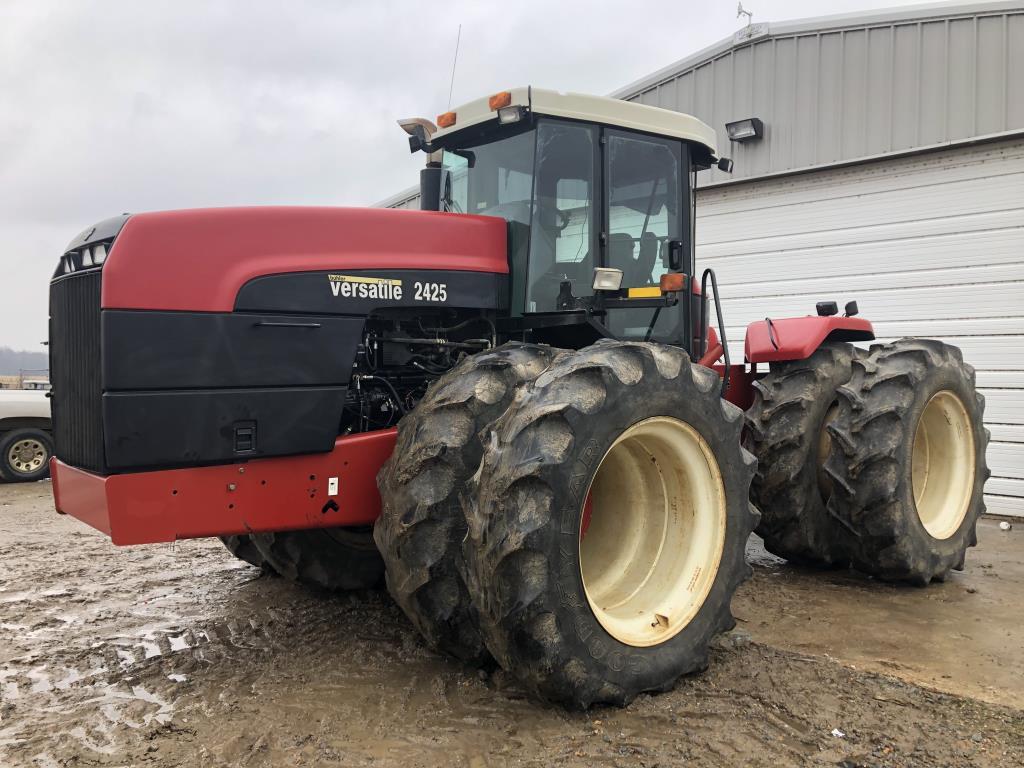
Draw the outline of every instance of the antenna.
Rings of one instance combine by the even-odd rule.
[[[455,76],[458,53],[461,36],[461,25],[459,23],[455,51],[453,61],[448,104],[448,110],[450,110],[454,85]]]
[[[737,19],[745,15],[747,18],[747,26],[751,26],[753,13],[744,9],[742,3],[743,2],[739,2],[737,8]]]

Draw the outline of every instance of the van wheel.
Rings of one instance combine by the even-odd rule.
[[[53,454],[53,445],[51,435],[41,429],[21,428],[8,431],[0,440],[0,478],[10,482],[27,482],[40,480],[49,476],[49,461]]]

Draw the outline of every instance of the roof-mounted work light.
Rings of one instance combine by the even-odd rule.
[[[501,108],[497,110],[498,118],[500,124],[509,124],[517,122],[523,118],[525,114],[525,107],[518,105],[514,105]]]
[[[592,287],[594,291],[616,291],[620,290],[622,281],[623,273],[621,269],[596,267],[594,270],[594,277]]]

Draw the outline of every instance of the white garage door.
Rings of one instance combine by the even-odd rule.
[[[874,321],[879,340],[910,336],[938,338],[960,347],[966,360],[977,368],[977,385],[987,399],[986,420],[993,437],[987,457],[993,474],[985,488],[989,513],[1024,516],[1024,140],[945,150],[925,155],[701,191],[698,196],[697,255],[699,269],[709,265],[716,269],[733,360],[741,360],[745,324],[771,316],[813,314],[816,300],[857,301],[862,315]]]

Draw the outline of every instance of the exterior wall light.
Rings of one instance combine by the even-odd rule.
[[[759,119],[755,117],[727,123],[726,124],[726,130],[730,141],[737,142],[742,142],[758,140],[763,137],[764,127],[763,122]]]

